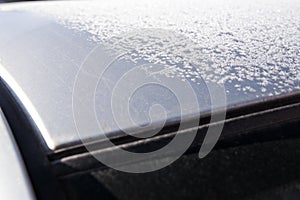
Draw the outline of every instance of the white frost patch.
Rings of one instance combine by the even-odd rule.
[[[166,65],[166,70],[161,72],[171,77],[176,76],[189,79],[195,82],[201,77],[206,81],[229,83],[238,91],[249,93],[255,93],[259,96],[270,96],[298,89],[300,81],[300,1],[292,0],[241,1],[237,0],[226,1],[172,0],[168,1],[156,0],[107,0],[91,2],[48,2],[2,7],[2,10],[14,10],[19,9],[31,11],[51,18],[73,30],[89,32],[91,40],[108,45],[116,51],[131,51],[125,58],[137,63],[141,59],[151,62]]]

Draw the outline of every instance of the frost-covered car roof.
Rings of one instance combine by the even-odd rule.
[[[205,83],[224,84],[226,91],[226,108],[253,102],[262,102],[274,97],[299,91],[300,87],[300,5],[298,0],[278,1],[185,1],[181,0],[171,1],[113,1],[77,2],[44,2],[4,5],[0,7],[0,24],[2,28],[0,34],[0,76],[18,97],[39,129],[47,145],[52,151],[79,143],[80,139],[95,139],[101,134],[97,129],[86,124],[86,134],[81,138],[77,133],[72,110],[72,96],[78,72],[91,51],[96,48],[108,49],[121,53],[112,63],[106,78],[95,90],[95,112],[103,129],[105,134],[119,134],[119,126],[114,122],[110,108],[110,93],[123,75],[133,67],[139,65],[141,74],[188,82],[194,89],[201,108],[201,113],[210,112],[211,106]],[[166,107],[167,121],[176,121],[180,114],[178,103],[171,92],[159,87],[149,87],[137,94],[138,100],[132,102],[132,116],[141,126],[149,122],[148,111],[151,106],[158,103]],[[199,115],[199,111],[188,107],[186,113],[192,116]],[[164,120],[164,115],[153,113],[156,121]],[[140,128],[125,124],[126,128],[134,130]],[[159,64],[159,68],[151,66]]]

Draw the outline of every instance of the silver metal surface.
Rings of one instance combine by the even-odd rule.
[[[149,27],[157,27],[173,31],[198,44],[190,45],[192,51],[188,51],[174,41],[161,45],[169,46],[174,42],[174,52],[179,55],[186,55],[196,65],[190,68],[184,68],[182,64],[175,63],[177,71],[167,70],[162,71],[166,76],[170,74],[175,77],[183,77],[189,81],[196,90],[200,85],[204,86],[204,81],[219,82],[224,82],[227,94],[228,106],[241,104],[253,101],[263,101],[269,97],[296,91],[300,89],[300,55],[299,51],[300,41],[300,26],[299,1],[295,0],[281,1],[272,0],[264,2],[256,1],[188,1],[178,0],[174,3],[167,1],[114,1],[84,2],[48,2],[24,4],[13,4],[0,7],[0,76],[17,96],[21,105],[29,114],[43,136],[48,146],[52,150],[65,148],[81,142],[77,133],[72,111],[72,93],[76,75],[83,61],[93,48],[99,45],[108,44],[112,49],[123,50],[129,47],[135,49],[143,49],[136,41],[126,40],[118,43],[118,37]],[[121,59],[114,63],[107,76],[106,82],[97,88],[95,95],[95,113],[108,134],[118,131],[118,126],[113,122],[113,117],[107,108],[111,103],[108,96],[115,84],[131,65]],[[135,93],[138,97],[133,102],[133,117],[139,124],[148,123],[149,105],[157,103],[164,106],[169,111],[168,120],[179,117],[176,100],[171,100],[173,96],[161,88],[148,87],[146,92]],[[207,93],[200,90],[196,93],[202,110],[209,110],[209,97]],[[154,49],[160,45],[149,44],[144,46],[147,51],[141,51],[139,55],[146,60],[150,57],[149,52],[164,53],[159,49]],[[87,124],[85,137],[92,140],[100,135],[98,131]],[[147,42],[149,32],[140,32]],[[190,110],[190,114],[198,114],[198,111]],[[133,54],[129,54],[131,61]],[[169,61],[173,63],[172,56]],[[196,56],[201,55],[201,60]],[[201,52],[197,54],[199,48]]]
[[[32,190],[24,164],[13,136],[9,126],[0,108],[0,161],[1,165],[0,170],[0,198],[2,199],[17,200],[21,199],[26,200],[30,200],[35,199]]]

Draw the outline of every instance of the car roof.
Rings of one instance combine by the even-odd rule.
[[[294,1],[257,3],[251,1],[241,2],[233,1],[206,3],[178,1],[172,5],[166,1],[113,1],[108,2],[52,2],[13,4],[0,7],[0,26],[3,27],[0,33],[0,75],[12,92],[18,97],[20,103],[35,123],[50,150],[59,150],[78,144],[85,139],[91,141],[103,138],[103,134],[114,137],[123,133],[115,121],[111,109],[111,93],[118,82],[133,66],[142,65],[136,75],[143,77],[145,73],[155,79],[187,81],[192,88],[200,106],[200,110],[187,106],[186,119],[211,112],[212,105],[206,83],[220,84],[224,86],[226,95],[226,104],[221,109],[252,103],[263,102],[275,97],[300,91],[300,62],[299,58],[300,28],[299,4],[294,4]],[[83,135],[78,134],[73,109],[74,88],[80,71],[90,53],[96,49],[107,49],[122,52],[113,62],[105,78],[100,81],[95,90],[95,114],[103,130],[99,132],[98,127],[85,124],[87,130]],[[177,123],[182,114],[178,106],[178,102],[170,89],[149,85],[136,94],[138,99],[132,101],[131,107],[133,118],[138,121],[137,126],[124,121],[124,127],[134,132],[149,122],[149,108],[158,103],[166,108],[167,118],[155,109],[154,116],[155,122]],[[189,99],[184,90],[179,95],[183,95],[185,100]],[[129,84],[122,87],[125,92]],[[181,12],[176,12],[179,5]],[[92,81],[96,77],[90,76]]]

